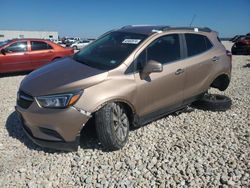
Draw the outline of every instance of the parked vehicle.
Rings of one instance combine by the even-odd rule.
[[[235,35],[235,36],[228,40],[231,41],[232,41],[239,37],[239,35]]]
[[[250,55],[250,36],[246,36],[245,38],[244,36],[244,39],[238,41],[234,43],[234,44],[231,49],[232,54],[235,55]]]
[[[0,46],[0,73],[14,72],[21,71],[33,70],[46,64],[56,59],[67,56],[73,55],[74,52],[73,49],[67,49],[60,46],[48,40],[38,39],[15,39],[4,42]]]
[[[81,49],[86,46],[91,42],[87,40],[82,40],[84,41],[76,41],[75,43],[71,44],[71,46],[70,47],[75,49],[76,50],[77,50]]]
[[[60,40],[54,40],[53,42],[57,44],[62,44],[62,41]]]
[[[238,42],[236,41],[241,40],[245,38],[247,36],[243,35],[238,35],[234,36],[231,40],[230,38],[230,41],[234,42]]]
[[[29,74],[21,83],[18,94],[16,110],[19,115],[26,133],[37,145],[57,149],[68,150],[77,149],[82,129],[90,119],[94,118],[98,137],[103,147],[109,150],[116,150],[121,148],[127,143],[130,126],[138,127],[165,115],[181,109],[191,103],[200,99],[210,87],[217,88],[222,91],[228,87],[231,75],[231,55],[219,41],[216,32],[206,28],[196,28],[186,27],[176,28],[165,26],[126,26],[121,29],[109,32],[84,48],[72,57],[62,59],[54,63],[43,67]]]
[[[65,42],[65,46],[68,47],[69,47],[74,43],[77,41],[73,40],[66,40]]]

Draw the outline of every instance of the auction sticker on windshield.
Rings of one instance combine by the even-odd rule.
[[[125,40],[121,43],[128,44],[137,44],[142,40],[138,39],[123,39]]]

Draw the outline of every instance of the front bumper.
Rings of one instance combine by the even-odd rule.
[[[79,144],[80,136],[81,131],[83,126],[86,124],[90,117],[73,107],[68,108],[64,109],[49,109],[41,108],[34,102],[27,110],[17,105],[16,107],[16,111],[18,114],[20,120],[21,120],[24,131],[33,142],[38,145],[43,147],[50,148],[58,150],[63,150],[70,151],[77,150]]]

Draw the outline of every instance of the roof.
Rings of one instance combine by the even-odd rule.
[[[51,41],[49,39],[45,39],[35,38],[13,38],[15,39],[10,39],[10,41],[14,41],[25,40],[32,40],[45,41]]]
[[[162,31],[165,27],[169,27],[167,26],[161,25],[157,26],[145,25],[127,25],[129,26],[125,26],[118,30],[118,31],[127,32],[142,34],[147,35],[149,35],[154,32],[151,31]]]
[[[172,27],[165,25],[127,25],[129,26],[125,26],[119,29],[118,31],[127,32],[136,33],[140,34],[149,35],[153,33],[167,31],[176,30],[180,30],[197,31],[207,32],[211,32],[213,31],[209,28],[205,27]]]

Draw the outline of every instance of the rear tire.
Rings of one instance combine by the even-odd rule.
[[[231,108],[232,102],[230,98],[226,96],[217,94],[210,94],[206,93],[201,99],[197,101],[192,104],[193,106],[199,109],[213,111],[225,111]]]
[[[118,103],[110,103],[105,106],[95,113],[95,120],[97,135],[103,147],[107,150],[108,150],[112,151],[121,149],[126,143],[128,139],[129,131],[129,119],[124,108]]]

